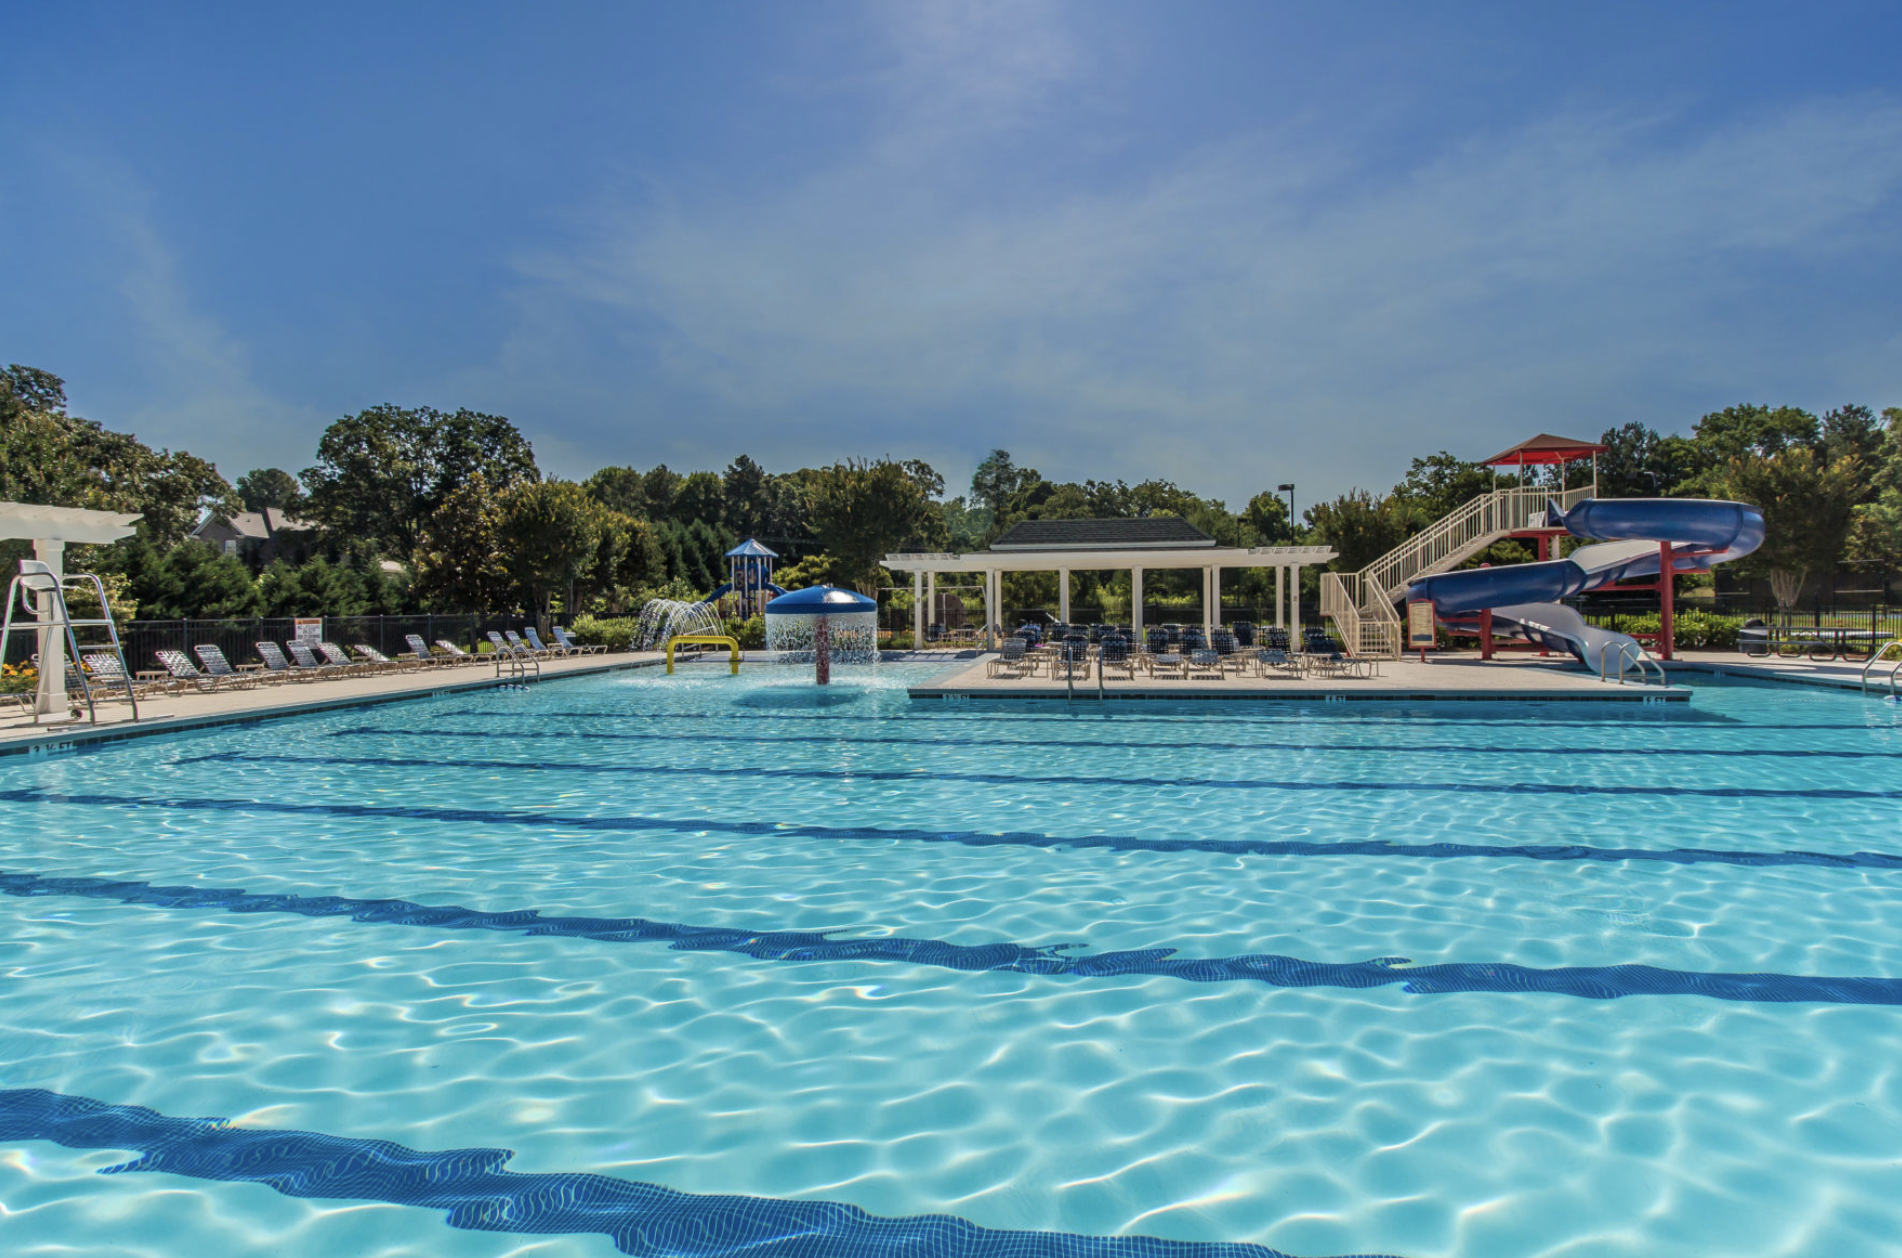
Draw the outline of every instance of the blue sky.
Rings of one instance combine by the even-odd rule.
[[[258,465],[304,468],[327,421],[380,401],[506,413],[532,438],[545,470],[578,477],[606,463],[718,468],[742,451],[777,470],[853,456],[925,457],[959,485],[993,445],[1059,479],[1167,477],[1234,503],[1290,479],[1302,499],[1394,483],[1417,452],[1479,457],[1539,430],[1586,436],[1631,419],[1674,430],[1729,402],[1902,405],[1902,6],[1883,4],[879,3],[875,4],[9,5],[0,113],[0,356],[65,375],[78,413],[214,459],[229,477]]]

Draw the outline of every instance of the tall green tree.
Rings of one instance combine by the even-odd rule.
[[[1336,550],[1337,558],[1329,564],[1336,571],[1357,571],[1397,546],[1415,530],[1418,514],[1409,504],[1399,499],[1378,497],[1365,490],[1353,489],[1330,502],[1319,503],[1307,513],[1310,525],[1322,540]]]
[[[368,543],[384,553],[408,555],[415,550],[427,520],[455,488],[479,471],[494,492],[540,480],[530,445],[507,419],[465,410],[446,414],[427,407],[408,409],[384,404],[340,419],[328,427],[319,442],[317,464],[303,473],[312,517],[348,543]]]
[[[1827,463],[1807,446],[1790,444],[1770,454],[1751,452],[1730,460],[1721,487],[1729,497],[1756,506],[1764,515],[1766,536],[1761,548],[1738,564],[1743,572],[1767,572],[1778,604],[1786,609],[1796,603],[1806,577],[1833,571],[1842,559],[1854,519],[1863,473],[1857,461],[1849,456]]]
[[[608,509],[636,518],[651,518],[644,488],[644,477],[635,468],[624,466],[610,466],[599,469],[583,483],[584,490],[597,502]]]
[[[928,501],[923,486],[900,463],[884,459],[873,462],[850,460],[832,465],[815,481],[810,508],[814,532],[837,573],[862,593],[875,594],[879,581],[880,562],[885,554],[899,549],[926,522]]]
[[[601,510],[578,483],[552,480],[517,484],[503,496],[503,556],[508,569],[523,590],[529,611],[546,626],[553,596],[565,594],[565,606],[572,609],[575,585],[589,572],[598,551]]]
[[[431,607],[445,612],[493,612],[512,606],[515,581],[504,554],[507,521],[502,499],[494,493],[482,472],[476,472],[451,492],[431,515],[412,559],[414,592]]]
[[[1599,496],[1610,498],[1654,498],[1674,495],[1699,470],[1700,458],[1694,443],[1675,435],[1662,435],[1642,423],[1632,422],[1604,432],[1599,441],[1608,448],[1598,458]]]
[[[235,510],[231,488],[212,464],[187,452],[148,448],[133,435],[109,431],[99,423],[67,414],[63,381],[53,373],[14,364],[0,374],[0,500],[140,513],[140,533],[162,552],[184,538],[205,509]]]
[[[275,509],[295,518],[303,508],[305,499],[301,485],[293,475],[279,468],[253,469],[238,479],[235,485],[236,496],[245,510],[255,512]]]

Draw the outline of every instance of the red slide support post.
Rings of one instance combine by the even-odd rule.
[[[1660,541],[1660,568],[1659,579],[1660,613],[1659,656],[1662,660],[1669,661],[1673,659],[1674,643],[1674,551],[1672,542]]]

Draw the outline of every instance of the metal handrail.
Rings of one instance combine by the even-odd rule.
[[[1891,639],[1875,652],[1861,669],[1861,690],[1865,695],[1868,691],[1868,679],[1870,671],[1878,662],[1883,662],[1883,658],[1891,647],[1902,647],[1902,639]],[[1891,667],[1887,676],[1891,698],[1897,695],[1897,673],[1902,670],[1902,655],[1897,660]]]
[[[1634,666],[1638,674],[1638,685],[1648,684],[1648,675],[1644,667],[1648,664],[1657,670],[1657,685],[1666,686],[1668,682],[1663,665],[1635,642],[1618,643],[1616,653],[1618,660],[1617,684],[1623,685],[1627,659]],[[1611,680],[1607,674],[1607,649],[1601,648],[1599,672],[1601,683]]]
[[[0,648],[10,641],[13,631],[59,634],[65,638],[68,676],[57,680],[63,697],[66,693],[66,682],[76,678],[85,701],[89,723],[98,724],[93,683],[81,647],[109,648],[117,662],[117,681],[124,686],[133,722],[139,719],[136,688],[126,661],[103,584],[93,573],[54,574],[50,566],[41,560],[22,559],[7,592],[4,619],[0,621]],[[102,611],[102,618],[73,619],[65,596],[67,584],[88,583]],[[108,642],[81,644],[74,630],[81,628],[105,628]],[[16,626],[13,621],[16,599],[20,610],[32,619]],[[44,675],[45,661],[37,658],[43,686],[48,682]],[[36,725],[40,718],[36,701],[33,720]],[[43,608],[35,605],[34,595],[45,601]]]

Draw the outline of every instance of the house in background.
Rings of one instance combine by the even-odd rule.
[[[191,537],[212,546],[223,554],[240,558],[253,568],[263,568],[279,557],[296,564],[304,559],[315,537],[316,525],[286,515],[280,508],[268,508],[262,512],[208,513],[192,532]]]

